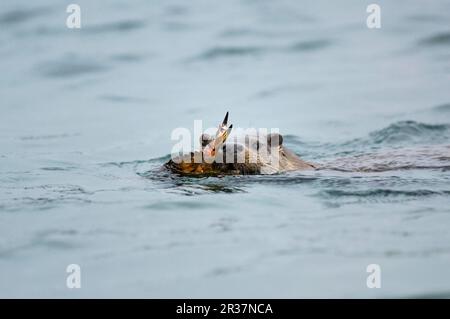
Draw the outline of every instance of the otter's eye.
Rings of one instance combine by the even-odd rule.
[[[245,145],[249,148],[257,150],[259,150],[261,144],[259,140],[257,138],[256,140],[252,139],[247,136],[246,135],[245,141]]]
[[[267,136],[267,143],[269,147],[280,146],[281,146],[283,142],[283,136],[277,133],[271,133],[271,134]]]

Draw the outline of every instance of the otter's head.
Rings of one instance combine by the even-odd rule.
[[[233,125],[227,126],[228,112],[223,122],[219,127],[215,136],[204,134],[200,137],[201,150],[188,154],[174,158],[165,165],[173,171],[185,175],[224,175],[247,174],[271,174],[287,170],[298,169],[300,164],[303,163],[295,154],[283,147],[283,138],[279,133],[263,134],[251,130],[239,132],[231,136],[229,136]]]

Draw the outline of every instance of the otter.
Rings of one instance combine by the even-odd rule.
[[[297,170],[313,170],[317,168],[316,164],[310,163],[303,160],[293,152],[283,145],[283,136],[277,133],[265,134],[238,134],[230,137],[233,125],[228,126],[228,112],[227,112],[215,135],[202,134],[200,138],[201,149],[190,153],[173,157],[164,166],[173,172],[183,175],[194,176],[200,176],[211,175],[215,176],[224,175],[239,175],[272,174]]]

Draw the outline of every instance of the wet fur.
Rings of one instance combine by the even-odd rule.
[[[282,172],[298,170],[309,170],[317,168],[316,165],[304,161],[294,153],[282,145],[282,139],[281,135],[276,134],[262,137],[252,137],[246,136],[244,143],[239,143],[236,137],[232,143],[224,144],[222,151],[218,153],[215,160],[211,163],[206,162],[203,158],[203,154],[199,151],[184,155],[166,163],[165,167],[176,173],[183,175],[203,176],[216,175],[244,175],[267,174],[274,174]],[[197,156],[203,159],[201,163],[195,163],[193,159]],[[244,161],[238,162],[237,158],[239,153],[244,159]],[[233,156],[233,161],[225,161],[226,156]],[[268,152],[259,152],[261,147],[266,147]],[[277,144],[272,142],[275,136]],[[228,150],[229,155],[225,155]]]

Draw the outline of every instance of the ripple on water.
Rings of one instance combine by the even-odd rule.
[[[63,133],[62,134],[58,134],[38,135],[32,135],[24,136],[20,137],[20,140],[26,141],[45,140],[61,139],[68,138],[76,136],[79,136],[79,134],[75,134]]]
[[[49,78],[69,78],[78,77],[83,75],[99,73],[107,71],[111,68],[110,67],[100,62],[96,61],[92,59],[83,58],[75,56],[68,56],[52,61],[44,62],[40,64],[35,68],[38,74],[44,77]]]
[[[360,190],[362,191],[354,190],[349,190],[349,191],[337,189],[329,190],[323,190],[323,195],[335,198],[344,197],[372,197],[370,198],[379,197],[387,197],[389,196],[396,197],[400,196],[405,197],[425,197],[439,195],[450,195],[450,190],[446,190],[438,191],[425,189],[411,190],[405,190],[385,189],[379,188],[381,189]]]
[[[89,34],[115,33],[122,32],[128,32],[146,27],[146,23],[144,20],[134,19],[125,19],[120,21],[113,21],[111,22],[83,27],[84,30]]]
[[[59,167],[55,166],[50,166],[52,167],[41,167],[40,169],[44,171],[68,171],[78,168],[74,166]]]
[[[5,202],[3,204],[4,211],[8,211],[12,212],[30,209],[35,210],[47,210],[55,208],[62,205],[73,204],[79,205],[80,204],[88,204],[92,202],[89,197],[93,193],[86,190],[82,186],[67,184],[46,184],[45,185],[18,187],[13,188],[22,196],[16,196]]]
[[[265,33],[260,31],[252,30],[254,29],[247,28],[241,27],[243,28],[229,28],[222,31],[218,34],[219,39],[220,38],[233,38],[251,36],[253,37],[259,35],[264,35]]]
[[[205,51],[201,53],[197,56],[191,60],[205,61],[212,60],[217,60],[225,58],[229,58],[249,56],[255,56],[263,54],[269,52],[268,48],[257,46],[216,46]]]
[[[122,53],[118,54],[114,54],[110,56],[111,59],[115,61],[124,62],[140,62],[146,59],[146,58],[147,57],[142,54],[125,53]]]
[[[350,147],[353,150],[365,150],[369,148],[384,146],[408,145],[417,144],[425,145],[442,143],[446,143],[450,138],[450,124],[429,124],[408,120],[410,121],[400,121],[393,123],[382,129],[371,132],[368,137],[363,138],[359,138],[345,142],[339,145],[341,149],[346,149]]]
[[[219,177],[186,177],[173,174],[164,169],[156,169],[137,174],[148,179],[155,183],[155,186],[160,189],[164,189],[172,193],[189,196],[209,194],[228,193],[228,194],[245,192],[245,185],[240,184],[226,177],[221,178]]]
[[[115,94],[105,94],[98,97],[99,99],[109,101],[107,102],[112,102],[126,105],[127,104],[143,104],[148,103],[149,100],[145,98],[136,97],[132,96],[128,96]]]
[[[412,141],[410,140],[418,139],[424,142],[440,140],[449,138],[448,136],[450,125],[446,124],[427,124],[414,121],[399,121],[383,129],[371,133],[370,136],[374,144],[386,143],[389,144],[399,142]]]
[[[23,8],[19,8],[12,10],[4,12],[0,15],[0,25],[5,27],[6,26],[12,26],[25,23],[31,20],[45,15],[50,13],[53,9],[49,7],[37,7],[33,8],[25,7]]]
[[[158,210],[156,211],[163,210],[184,209],[210,209],[210,204],[205,203],[200,201],[160,201],[162,202],[158,202],[148,205],[147,204],[144,208],[152,210]]]
[[[327,48],[327,47],[331,46],[332,42],[328,39],[313,39],[315,40],[300,41],[288,47],[288,50],[294,52],[305,52],[316,51]]]
[[[446,46],[450,45],[450,32],[442,32],[440,33],[436,33],[420,40],[419,43],[420,45],[433,46]]]
[[[445,113],[450,112],[450,103],[444,103],[446,104],[441,104],[434,107],[433,106],[433,111],[440,113]]]
[[[80,235],[78,231],[74,229],[46,229],[48,230],[39,231],[31,236],[31,238],[28,242],[3,249],[0,249],[0,258],[8,258],[14,255],[19,254],[25,251],[41,248],[51,250],[64,250],[64,251],[81,247]]]

